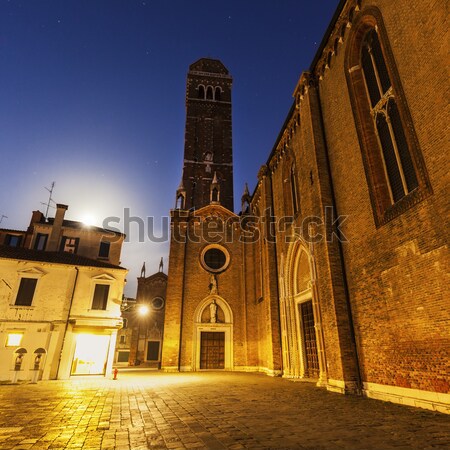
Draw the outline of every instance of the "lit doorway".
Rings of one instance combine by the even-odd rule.
[[[105,373],[110,341],[110,335],[81,334],[81,333],[76,335],[76,344],[72,366],[71,375],[104,375]]]

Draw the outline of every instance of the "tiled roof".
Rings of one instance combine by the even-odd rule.
[[[229,71],[220,60],[208,58],[201,58],[189,66],[189,71],[199,71],[209,73],[215,73],[225,75],[229,75]]]
[[[126,269],[120,266],[111,264],[106,262],[100,261],[75,254],[67,252],[54,252],[35,250],[8,246],[0,246],[0,258],[7,259],[11,259],[41,262],[46,262],[56,264],[63,264],[77,266],[97,267],[106,268],[126,270]]]

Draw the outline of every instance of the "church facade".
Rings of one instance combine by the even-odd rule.
[[[450,412],[450,320],[448,272],[448,195],[445,191],[449,174],[446,104],[438,93],[448,84],[444,62],[445,9],[441,1],[419,0],[413,7],[405,0],[341,1],[309,70],[302,73],[294,92],[294,101],[266,164],[259,169],[257,186],[252,194],[245,189],[240,214],[233,213],[231,125],[231,75],[220,61],[203,58],[189,67],[186,95],[187,111],[183,178],[176,194],[176,207],[171,213],[171,237],[162,359],[162,368],[169,371],[226,370],[258,371],[294,379],[312,380],[319,386],[341,393],[353,393],[446,412]]]

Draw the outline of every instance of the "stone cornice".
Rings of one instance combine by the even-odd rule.
[[[346,37],[348,36],[347,29],[350,29],[357,13],[361,11],[361,6],[362,0],[348,0],[345,4],[342,10],[334,24],[333,30],[329,33],[327,41],[323,48],[322,53],[318,58],[313,68],[314,77],[319,81],[323,79],[326,73],[327,69],[329,69],[333,61],[333,59],[341,49]]]

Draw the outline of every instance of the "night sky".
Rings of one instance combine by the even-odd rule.
[[[339,0],[231,0],[225,1],[169,0],[0,0],[0,137],[1,163],[0,216],[4,215],[1,228],[24,229],[28,226],[32,211],[38,209],[45,212],[48,193],[45,188],[56,182],[53,197],[56,202],[70,205],[66,217],[73,220],[90,220],[100,227],[106,217],[117,216],[123,231],[124,208],[128,208],[130,216],[155,217],[155,235],[161,236],[161,217],[167,216],[175,201],[175,192],[181,177],[184,140],[186,75],[190,64],[202,57],[221,59],[233,77],[233,141],[235,208],[237,213],[245,181],[253,192],[259,167],[265,163],[292,103],[292,94],[301,72],[308,69]],[[130,270],[125,294],[134,296],[142,262],[146,260],[147,276],[157,270],[160,257],[164,256],[167,273],[168,242],[152,243],[147,236],[139,243],[138,225],[132,224],[122,254],[122,265]]]

